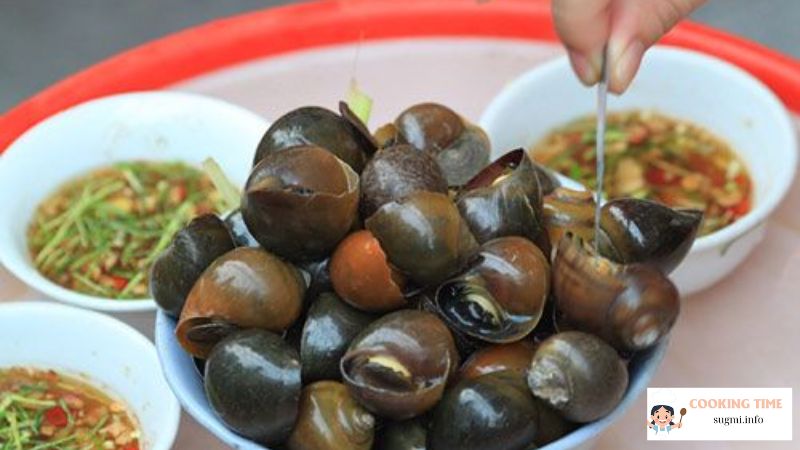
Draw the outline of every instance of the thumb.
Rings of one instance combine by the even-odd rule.
[[[619,93],[625,91],[630,84],[639,68],[646,49],[653,45],[682,19],[703,4],[707,0],[614,0],[611,16],[612,26],[608,44],[608,53],[610,72],[609,88],[612,92]]]
[[[553,19],[558,33],[568,52],[572,66],[574,70],[583,83],[591,85],[599,81],[604,47],[609,38],[610,28],[610,22],[613,0],[553,0],[552,5]]]

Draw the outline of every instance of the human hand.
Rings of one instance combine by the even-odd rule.
[[[553,0],[552,5],[554,20],[559,35],[567,48],[573,69],[584,84],[593,85],[599,81],[604,47],[608,44],[609,90],[618,94],[627,89],[638,69],[645,51],[692,11],[703,4],[707,0]]]

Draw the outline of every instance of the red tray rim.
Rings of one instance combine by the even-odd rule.
[[[216,70],[255,59],[308,49],[352,42],[420,37],[485,37],[556,42],[557,38],[551,19],[549,0],[496,0],[489,2],[465,0],[319,0],[251,12],[213,21],[178,32],[120,53],[60,81],[32,96],[0,117],[0,153],[28,129],[40,121],[64,109],[97,97],[132,91],[157,89]],[[763,81],[796,113],[800,113],[800,61],[745,39],[696,23],[684,22],[666,36],[661,43],[696,50],[722,58],[744,69]]]

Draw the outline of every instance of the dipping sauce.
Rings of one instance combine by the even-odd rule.
[[[48,449],[79,450],[140,450],[140,434],[135,419],[123,404],[114,400],[100,390],[81,380],[63,375],[51,370],[39,370],[27,368],[0,369],[0,448],[19,450]]]
[[[750,210],[752,199],[752,182],[745,165],[726,142],[700,126],[654,112],[637,110],[609,114],[606,135],[606,155],[605,194],[607,198],[632,197],[659,201],[669,206],[701,209],[706,213],[698,235],[705,235],[731,224]],[[531,148],[535,160],[593,189],[595,185],[595,140],[596,126],[594,117],[584,117],[556,130]]]
[[[148,294],[148,271],[152,262],[169,243],[174,234],[196,215],[221,211],[222,199],[210,180],[199,170],[179,162],[137,162],[120,163],[91,172],[62,186],[37,208],[28,231],[28,244],[32,259],[38,269],[45,277],[66,288],[91,295],[119,299],[147,298]]]

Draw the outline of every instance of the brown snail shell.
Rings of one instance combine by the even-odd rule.
[[[287,443],[288,450],[371,450],[374,436],[375,418],[355,401],[343,384],[332,381],[319,381],[304,387],[300,396],[299,411],[295,426]]]
[[[543,231],[542,199],[539,182],[533,163],[529,157],[521,148],[508,153],[484,169],[468,182],[457,200],[458,208],[478,241],[482,243],[495,238],[506,236],[523,236],[535,242]]]
[[[438,192],[444,194],[448,193],[447,181],[435,159],[427,153],[418,151],[409,145],[397,145],[379,150],[366,166],[360,177],[361,205],[362,217],[367,218],[383,205],[392,201],[400,201],[415,191],[425,191]]]
[[[407,143],[417,149],[434,157],[441,168],[449,186],[456,187],[464,185],[489,162],[491,146],[487,134],[479,127],[469,123],[448,107],[435,103],[422,103],[410,107],[399,115],[393,125],[383,127],[376,132],[378,141],[386,144],[397,143]]]
[[[480,127],[468,123],[459,137],[449,146],[433,154],[446,177],[447,185],[455,187],[464,185],[489,163],[491,148],[488,136]]]
[[[588,191],[579,191],[561,187],[544,197],[544,220],[550,241],[556,246],[567,232],[587,242],[592,242],[594,239],[595,201],[592,193]]]
[[[264,248],[292,261],[303,262],[324,259],[351,229],[357,218],[358,198],[358,177],[356,173],[331,153],[319,147],[302,146],[267,154],[253,169],[246,184],[242,202],[242,213],[248,229]]]
[[[447,195],[419,190],[399,202],[391,202],[384,205],[365,222],[365,226],[377,239],[388,258],[389,262],[420,286],[425,286],[438,284],[465,267],[477,250],[477,243],[453,202]]]
[[[535,396],[541,399],[558,411],[567,419],[579,423],[587,423],[606,416],[619,404],[627,388],[628,382],[628,373],[626,365],[613,348],[594,335],[576,331],[557,333],[541,343],[534,356],[527,378],[529,387]]]
[[[433,412],[431,424],[428,434],[428,450],[527,450],[535,448],[532,444],[537,434],[539,426],[539,417],[538,406],[523,378],[518,374],[510,372],[497,372],[474,378],[463,380],[448,390],[442,400]]]
[[[204,271],[191,290],[175,331],[177,338],[185,350],[195,356],[205,358],[219,340],[239,328],[260,328],[276,332],[283,332],[300,316],[305,285],[297,269],[264,250],[245,247],[238,247],[217,259]]]
[[[566,327],[592,333],[600,337],[620,351],[638,351],[652,346],[669,333],[677,318],[680,308],[679,294],[673,283],[661,272],[652,266],[641,264],[621,265],[603,257],[590,255],[579,242],[567,236],[560,242],[553,266],[553,292],[555,296],[559,324]]]
[[[549,263],[538,247],[528,240],[517,236],[510,236],[489,241],[481,247],[478,262],[466,273],[441,285],[436,292],[435,301],[442,317],[456,330],[474,338],[493,343],[506,343],[520,340],[533,330],[541,318],[550,288],[550,270]]]
[[[253,163],[254,167],[266,156],[294,147],[312,145],[321,147],[329,151],[352,168],[356,173],[360,173],[367,160],[367,154],[373,152],[371,146],[353,121],[353,117],[342,117],[327,109],[315,106],[306,106],[291,111],[278,118],[269,128],[258,145]]]
[[[446,325],[435,314],[414,310],[401,310],[387,315],[374,322],[355,338],[341,361],[342,378],[356,399],[369,410],[382,417],[398,420],[404,420],[420,415],[434,406],[441,397],[448,380],[458,368],[458,356],[453,339]]]
[[[459,371],[459,380],[476,378],[491,373],[509,371],[518,373],[524,377],[530,366],[536,347],[534,343],[528,340],[522,340],[517,342],[506,344],[492,345],[479,349],[468,358],[462,365]]]
[[[149,288],[151,294],[161,309],[175,317],[179,317],[189,294],[196,281],[207,267],[217,258],[234,248],[234,242],[224,223],[216,215],[208,214],[195,218],[174,236],[171,243],[156,259],[150,269]]]
[[[450,146],[462,133],[465,127],[462,118],[452,110],[444,105],[433,103],[422,103],[411,106],[401,113],[396,119],[394,124],[399,133],[403,136],[404,140],[418,149],[435,153]]]
[[[330,265],[330,272],[333,288],[341,298],[351,305],[363,311],[378,312],[386,312],[404,307],[407,303],[403,293],[405,282],[404,277],[388,264],[387,258],[378,241],[368,230],[361,230],[351,234],[340,243],[331,258]]]

